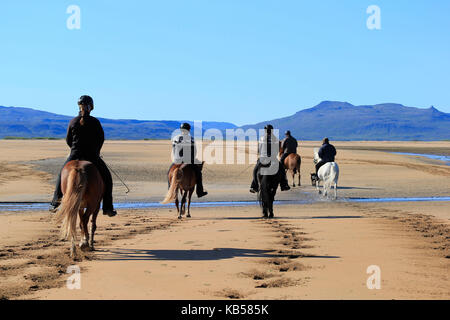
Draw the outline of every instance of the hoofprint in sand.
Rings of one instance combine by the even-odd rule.
[[[99,217],[98,223],[97,252],[85,254],[79,262],[68,259],[68,243],[59,240],[59,231],[47,212],[0,212],[0,297],[9,298],[66,299],[102,298],[123,299],[219,299],[227,298],[264,299],[450,299],[449,260],[449,202],[359,203],[321,201],[309,204],[276,206],[274,220],[260,220],[260,207],[196,208],[191,211],[193,218],[178,221],[175,209],[123,210],[115,218]],[[404,152],[429,147],[430,151],[450,146],[448,142],[417,143],[337,142],[340,171],[338,197],[381,197],[448,196],[450,169],[441,162],[378,151],[343,149],[360,145],[361,149],[397,147],[410,148]],[[62,141],[0,141],[1,152],[0,157],[0,201],[47,201],[51,193],[54,174],[61,166],[67,151]],[[119,182],[115,182],[115,201],[157,201],[162,199],[167,189],[165,177],[170,160],[170,145],[168,141],[137,142],[112,141],[106,143],[104,157],[130,184],[132,192],[125,196]],[[213,201],[256,200],[248,191],[252,167],[248,165],[205,165],[205,186],[210,193],[205,200]],[[302,176],[307,178],[312,170],[312,150],[318,143],[300,143],[299,153],[302,157]],[[278,199],[298,199],[315,193],[308,180],[302,180],[303,186],[277,195]],[[81,290],[66,289],[67,267],[74,264],[81,267]],[[367,266],[378,265],[381,271],[381,289],[367,289]]]

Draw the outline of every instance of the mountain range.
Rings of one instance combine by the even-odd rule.
[[[300,140],[319,140],[326,136],[333,140],[445,140],[450,139],[450,114],[442,112],[433,107],[426,109],[411,107],[390,103],[355,106],[347,102],[331,101],[324,101],[313,107],[299,111],[293,115],[254,124],[242,126],[244,130],[251,128],[260,129],[269,122],[280,131],[280,136],[287,130],[291,131],[293,136]],[[29,108],[0,106],[0,138],[13,137],[34,138],[38,137],[59,138],[65,138],[68,123],[72,117],[50,113]],[[106,139],[169,139],[173,131],[177,129],[183,121],[171,121],[112,119],[99,118],[104,128]],[[204,130],[215,128],[223,132],[227,129],[235,129],[239,126],[226,122],[213,122],[205,121],[202,125]]]
[[[450,114],[442,112],[433,107],[426,109],[404,106],[400,104],[389,103],[370,105],[355,106],[347,102],[331,101],[324,101],[314,107],[302,110],[290,116],[269,121],[274,127],[279,129],[281,135],[286,130],[290,130],[293,136],[301,140],[317,140],[327,137],[334,140],[438,140],[450,139]],[[244,126],[243,128],[260,128],[267,122]]]

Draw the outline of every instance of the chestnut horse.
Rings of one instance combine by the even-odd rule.
[[[301,158],[297,153],[293,153],[288,155],[285,159],[283,164],[286,170],[290,172],[291,172],[293,181],[293,187],[295,187],[295,175],[298,174],[298,186],[301,186],[301,175],[300,170],[301,162]],[[281,145],[281,141],[280,143],[279,156],[280,160],[284,152],[284,148]]]
[[[188,205],[186,218],[191,218],[190,209],[191,199],[196,183],[196,176],[193,168],[193,164],[174,164],[170,169],[169,173],[168,178],[170,182],[170,186],[165,198],[161,203],[166,204],[175,200],[176,205],[179,219],[185,214],[186,210],[186,200]],[[179,205],[178,192],[180,192],[181,200],[181,205]],[[198,165],[202,168],[204,162]]]
[[[61,208],[55,216],[56,222],[62,223],[62,227],[61,231],[63,236],[71,239],[71,244],[70,257],[76,258],[76,229],[77,217],[80,217],[81,240],[79,245],[82,251],[94,250],[94,235],[96,228],[96,221],[104,191],[104,184],[101,176],[95,165],[88,161],[74,160],[67,163],[64,167],[61,174],[61,186],[63,194]],[[89,239],[88,224],[90,216],[92,216],[91,223],[91,233]]]

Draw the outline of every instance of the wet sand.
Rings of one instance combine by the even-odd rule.
[[[0,297],[12,299],[295,299],[450,299],[450,258],[450,202],[365,203],[333,202],[318,199],[317,203],[275,207],[276,220],[260,220],[260,207],[194,208],[191,219],[176,220],[176,209],[121,210],[116,218],[99,217],[96,252],[83,254],[75,263],[68,258],[68,243],[59,239],[58,227],[54,225],[48,212],[0,212]],[[355,142],[335,142],[341,172],[338,197],[409,197],[450,196],[450,167],[438,161],[383,152],[379,148],[403,147],[400,152],[415,152],[419,146],[424,154],[450,147],[450,142]],[[54,176],[68,152],[63,141],[0,141],[0,201],[50,201]],[[115,179],[115,201],[161,201],[167,189],[165,174],[170,163],[170,144],[166,141],[108,141],[104,148],[104,158],[129,184],[131,191],[127,196],[119,181]],[[205,169],[205,186],[210,193],[203,201],[225,201],[256,200],[248,191],[252,165],[207,165]],[[312,168],[312,150],[318,143],[301,141],[299,151],[302,158],[302,186],[276,195],[278,199],[298,199],[317,196],[308,178]],[[68,290],[65,286],[67,265],[81,266],[82,290]],[[365,271],[372,264],[381,268],[381,290],[369,290],[365,284],[369,275]],[[351,146],[366,150],[348,150]]]

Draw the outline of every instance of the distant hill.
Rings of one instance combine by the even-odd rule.
[[[11,137],[20,137],[29,138],[40,137],[65,138],[68,124],[73,117],[65,116],[27,108],[15,107],[4,107],[0,106],[0,138]],[[101,121],[107,139],[128,139],[132,140],[145,139],[170,139],[172,132],[180,127],[180,124],[186,121],[157,121],[135,120],[114,120],[102,118],[97,118]],[[228,128],[232,129],[236,127],[234,124],[223,122],[203,122],[202,127],[203,131],[211,128],[215,128],[223,131]]]
[[[242,128],[262,128],[265,124],[269,123],[280,130],[280,137],[286,130],[290,130],[293,136],[302,140],[319,140],[324,137],[328,137],[333,140],[439,140],[450,139],[450,114],[441,112],[433,107],[425,109],[404,106],[400,104],[387,103],[383,104],[355,106],[347,102],[329,101],[324,101],[314,107],[302,110],[290,116],[245,126]]]
[[[450,114],[441,112],[433,107],[426,109],[415,108],[391,103],[372,105],[355,106],[347,102],[329,101],[324,101],[314,107],[300,111],[290,116],[241,127],[245,129],[252,128],[259,129],[263,128],[265,124],[270,123],[276,128],[280,129],[280,136],[288,129],[297,139],[306,140],[319,140],[326,136],[333,140],[439,140],[450,139]],[[28,108],[10,107],[0,107],[0,139],[8,136],[30,138],[40,137],[65,138],[67,126],[72,117],[45,112]],[[177,129],[182,121],[123,120],[115,120],[99,118],[104,128],[107,139],[169,139],[173,131]],[[214,128],[224,131],[229,128],[237,128],[235,124],[224,122],[203,122],[203,130]]]

